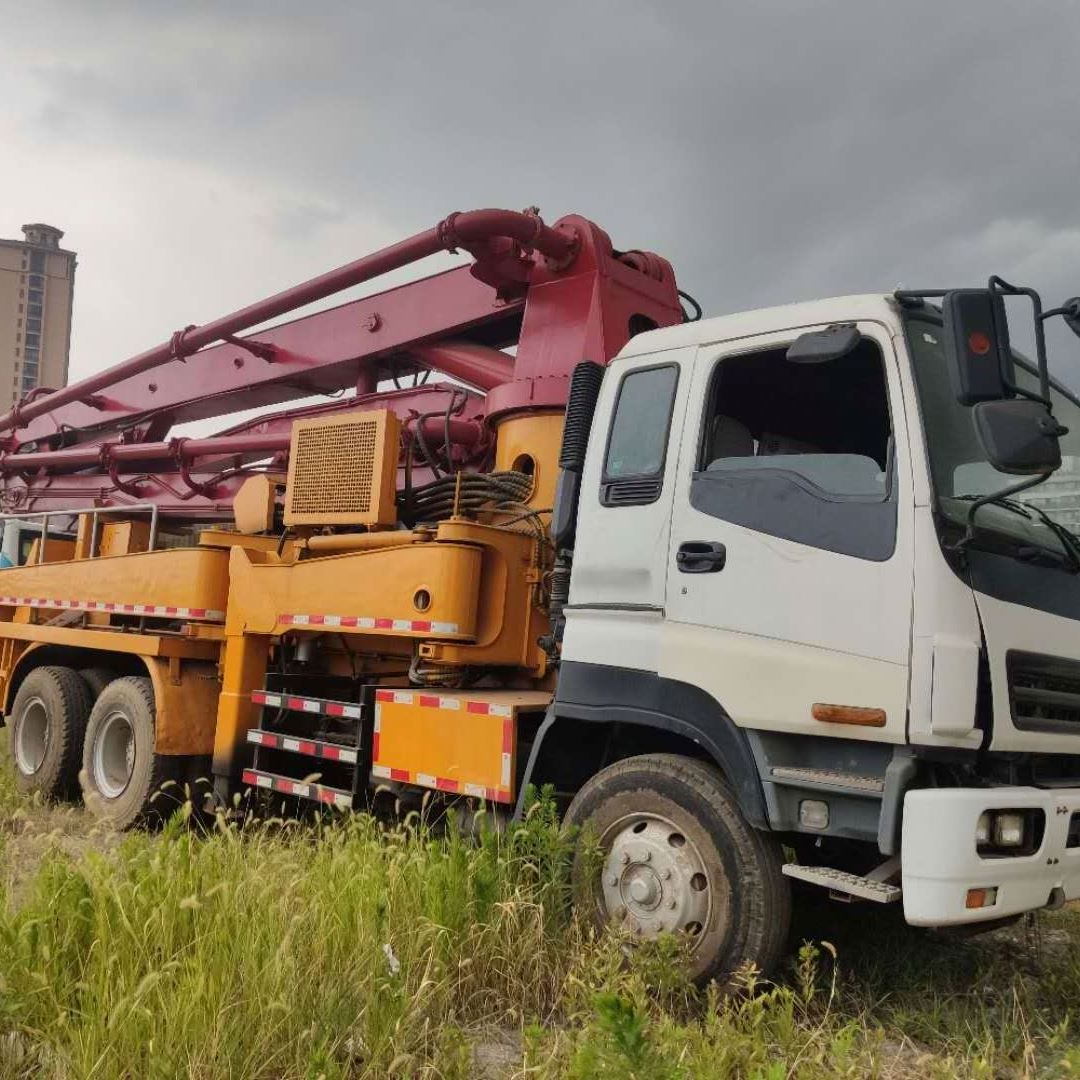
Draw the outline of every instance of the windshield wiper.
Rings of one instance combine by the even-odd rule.
[[[1021,502],[1004,497],[997,498],[974,495],[949,496],[957,501],[974,502],[999,506],[1019,514],[1030,521],[1034,518],[1050,529],[1061,544],[1066,554],[1070,568],[1075,573],[1080,573],[1080,537],[1049,515],[1041,508],[1033,504]],[[969,530],[971,526],[969,517]]]

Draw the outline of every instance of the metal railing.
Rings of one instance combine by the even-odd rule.
[[[0,524],[6,525],[8,521],[31,521],[40,520],[41,541],[37,553],[37,564],[43,563],[48,536],[49,523],[51,519],[75,517],[91,515],[91,528],[88,558],[94,558],[97,553],[99,528],[99,519],[104,516],[126,516],[136,513],[150,513],[150,532],[148,542],[148,552],[156,549],[159,509],[156,503],[144,503],[124,506],[110,507],[63,509],[37,512],[0,514]]]

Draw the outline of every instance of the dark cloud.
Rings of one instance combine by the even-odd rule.
[[[65,141],[73,156],[112,152],[177,168],[203,166],[251,193],[251,223],[279,242],[276,284],[346,256],[334,242],[353,214],[375,219],[390,236],[418,230],[456,207],[539,204],[550,218],[572,210],[594,218],[623,246],[652,247],[674,261],[682,282],[713,312],[895,285],[977,283],[993,272],[1023,277],[1057,299],[1080,292],[1076,107],[1080,97],[1080,6],[1073,0],[878,3],[833,0],[738,3],[613,0],[534,3],[234,3],[227,5],[47,5],[29,18],[46,44],[22,70],[15,123]],[[206,257],[204,243],[173,259]]]

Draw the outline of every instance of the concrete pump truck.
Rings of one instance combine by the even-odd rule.
[[[1037,295],[993,277],[986,288],[845,297],[703,320],[686,314],[670,263],[651,252],[615,249],[605,231],[579,216],[545,225],[537,211],[453,213],[435,228],[208,324],[185,327],[156,348],[67,388],[31,393],[0,418],[0,479],[11,566],[0,571],[0,698],[19,786],[54,799],[83,792],[91,811],[129,828],[169,812],[167,782],[210,777],[219,800],[249,791],[349,810],[391,792],[403,805],[483,803],[505,817],[521,812],[527,786],[548,785],[570,824],[594,835],[601,857],[576,868],[588,914],[643,935],[685,934],[697,978],[725,977],[747,961],[767,971],[784,951],[793,880],[849,900],[901,904],[909,924],[990,926],[1080,896],[1080,537],[1080,400],[1049,377],[1042,325],[1056,315],[1080,333],[1080,301],[1043,311]],[[468,252],[469,264],[290,321],[273,320],[313,302],[444,250]],[[1034,362],[1010,347],[1004,297],[1030,298],[1037,332]],[[178,437],[176,426],[258,406],[268,411],[210,437]],[[280,407],[317,394],[339,395],[320,405]]]

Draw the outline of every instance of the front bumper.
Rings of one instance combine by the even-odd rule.
[[[1080,812],[1080,787],[1049,790],[1031,787],[1000,787],[975,789],[921,789],[907,792],[904,801],[901,852],[903,899],[906,922],[916,926],[944,926],[983,922],[1042,908],[1063,897],[1066,901],[1080,897],[1080,847],[1066,847],[1071,815]],[[975,831],[980,815],[987,810],[1041,808],[1045,814],[1045,829],[1039,850],[1033,855],[987,858],[976,853]],[[997,888],[996,902],[988,906],[972,909],[965,907],[969,889]]]

